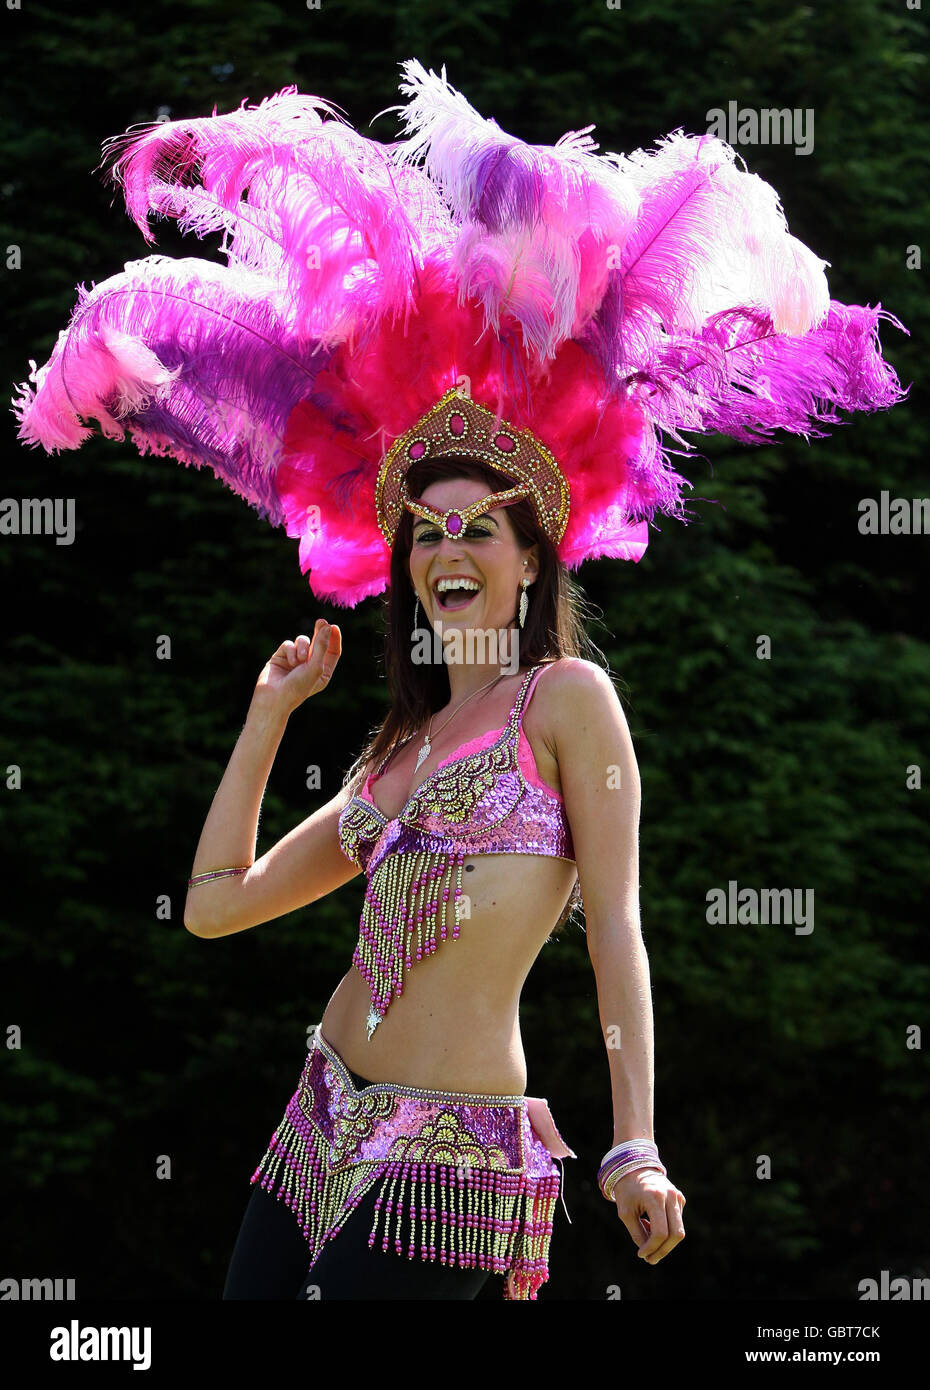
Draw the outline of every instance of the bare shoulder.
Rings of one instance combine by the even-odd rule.
[[[562,657],[546,666],[539,678],[530,709],[536,711],[536,726],[549,746],[557,743],[560,731],[566,731],[581,718],[611,711],[623,717],[618,694],[609,673],[593,662],[582,658]]]
[[[544,722],[546,752],[557,769],[558,780],[577,845],[596,845],[601,831],[599,818],[616,831],[618,825],[630,825],[637,819],[641,790],[640,772],[629,726],[612,676],[602,667],[581,658],[560,659],[538,682],[540,701],[539,718]]]
[[[578,657],[562,657],[544,666],[544,673],[540,680],[540,692],[544,687],[561,692],[598,688],[614,691],[614,687],[610,675],[604,668],[589,660]]]
[[[524,729],[535,757],[539,773],[545,783],[558,792],[562,792],[562,764],[574,751],[572,736],[581,724],[602,730],[609,724],[616,726],[619,701],[610,676],[600,667],[582,658],[564,657],[545,665],[536,682],[524,721]]]

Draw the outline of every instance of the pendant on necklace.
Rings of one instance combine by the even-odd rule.
[[[420,750],[417,759],[415,771],[419,770],[420,767],[424,760],[430,755],[431,748],[428,737]]]

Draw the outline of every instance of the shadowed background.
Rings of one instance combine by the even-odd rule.
[[[906,258],[929,224],[925,17],[871,0],[830,6],[641,0],[629,5],[428,1],[301,4],[184,1],[144,7],[37,5],[4,16],[2,242],[5,249],[2,370],[7,400],[67,323],[80,281],[90,286],[147,254],[218,256],[218,236],[201,243],[159,219],[149,249],[97,166],[103,141],[135,123],[227,111],[294,85],[338,103],[362,133],[393,139],[395,117],[370,118],[396,101],[400,61],[418,56],[509,132],[541,144],[593,122],[603,150],[631,151],[678,127],[700,134],[713,107],[813,109],[815,147],[738,146],[749,167],[777,188],[792,232],[826,260],[832,298],[885,306],[912,334],[881,324],[883,350],[912,394],[906,404],[835,427],[831,437],[758,448],[694,438],[701,455],[674,463],[692,482],[693,525],[662,521],[641,564],[595,561],[577,574],[601,619],[590,629],[619,682],[642,774],[641,903],[656,1014],[655,1136],[670,1176],[685,1193],[687,1241],[656,1268],[645,1267],[594,1179],[612,1133],[609,1071],[582,926],[545,947],[525,987],[521,1015],[531,1094],[546,1096],[577,1161],[565,1161],[570,1227],[558,1206],[545,1299],[629,1299],[856,1298],[860,1278],[930,1274],[925,1192],[927,1064],[907,1033],[927,1016],[927,791],[907,787],[907,769],[926,760],[930,666],[924,621],[927,536],[861,536],[862,498],[927,496],[926,411],[918,362],[927,322],[925,278]],[[316,601],[298,567],[296,545],[209,475],[98,438],[56,458],[20,446],[9,409],[3,421],[4,498],[74,497],[79,527],[71,547],[46,536],[0,535],[3,588],[0,768],[21,767],[23,786],[0,799],[3,864],[2,928],[5,1253],[0,1275],[75,1277],[79,1297],[218,1299],[255,1166],[296,1085],[311,1026],[351,961],[364,879],[312,906],[223,941],[197,940],[182,925],[186,884],[203,821],[244,719],[255,678],[274,648],[324,618],[340,622],[345,649],[332,685],[292,716],[263,800],[258,855],[329,798],[385,707],[379,598],[348,612]],[[705,895],[735,879],[741,887],[814,890],[815,927],[709,925]],[[759,635],[771,637],[772,659],[757,659]],[[171,637],[171,660],[156,657],[160,636]]]

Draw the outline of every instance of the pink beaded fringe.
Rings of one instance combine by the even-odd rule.
[[[480,1268],[505,1275],[504,1300],[533,1300],[548,1277],[548,1251],[561,1180],[551,1158],[534,1135],[518,1098],[474,1096],[379,1084],[357,1092],[339,1058],[333,1062],[316,1046],[308,1057],[301,1082],[252,1177],[292,1210],[309,1245],[311,1270],[325,1242],[334,1237],[371,1186],[381,1183],[368,1244],[373,1247],[381,1229],[381,1251],[467,1268]],[[401,1218],[406,1218],[410,1235],[405,1248],[401,1238]],[[533,1151],[519,1165],[529,1140]]]

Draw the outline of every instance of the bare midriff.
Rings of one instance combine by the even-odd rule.
[[[370,1007],[369,988],[354,964],[339,983],[322,1016],[321,1031],[352,1071],[372,1082],[381,1080],[432,1089],[521,1096],[526,1090],[527,1076],[518,1012],[523,984],[541,948],[562,913],[577,873],[573,862],[552,856],[517,854],[487,854],[467,857],[463,867],[463,891],[470,896],[470,915],[459,923],[459,939],[447,938],[434,954],[412,964],[403,987],[369,1041],[366,1022]]]
[[[370,1040],[367,1035],[367,1020],[371,1004],[368,985],[353,964],[334,991],[321,1020],[321,1030],[351,1070],[371,1081],[388,1081],[425,1088],[502,1095],[523,1095],[526,1089],[527,1070],[519,1024],[519,1000],[528,973],[565,907],[577,874],[574,862],[547,854],[474,854],[463,861],[462,888],[469,899],[470,915],[460,920],[458,940],[448,936],[435,953],[415,962],[407,973],[402,994],[394,998]],[[466,712],[442,737],[433,740],[433,753],[417,770],[415,765],[420,739],[399,750],[373,789],[383,814],[397,815],[408,794],[465,740],[506,723],[525,670],[501,683],[483,708]],[[542,701],[535,697],[526,710],[522,724],[543,782],[555,792],[561,792],[558,762],[546,741]]]

